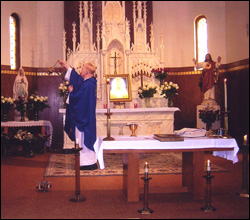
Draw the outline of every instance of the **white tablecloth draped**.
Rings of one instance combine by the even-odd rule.
[[[153,138],[153,136],[141,136],[137,137],[123,136],[111,136],[115,138],[115,141],[103,141],[103,137],[98,137],[94,145],[95,153],[96,151],[96,156],[100,166],[100,170],[105,168],[103,154],[103,149],[181,149],[190,149],[215,148],[232,148],[232,151],[214,151],[212,155],[225,158],[233,161],[233,163],[238,162],[237,154],[239,150],[236,140],[232,138],[228,139],[216,138],[214,139],[205,137],[193,138],[184,138],[184,141],[165,142],[161,142]]]
[[[45,142],[45,145],[49,147],[51,146],[53,133],[53,129],[52,125],[50,121],[43,120],[35,121],[31,120],[29,121],[22,122],[20,121],[15,121],[1,122],[1,127],[24,127],[41,126],[45,126],[45,131],[48,136],[49,134],[49,140]]]

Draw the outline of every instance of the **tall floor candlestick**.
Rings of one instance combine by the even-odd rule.
[[[110,132],[111,128],[111,120],[110,115],[111,117],[112,113],[110,113],[110,81],[108,77],[107,82],[107,113],[104,114],[107,115],[107,137],[106,137],[102,140],[106,141],[110,141],[115,140],[112,136],[111,138]]]
[[[225,110],[224,117],[224,121],[225,135],[228,133],[228,117],[227,102],[227,79],[224,79],[224,90],[225,102],[224,100],[225,104]]]
[[[70,199],[70,201],[77,202],[87,201],[86,200],[86,198],[80,194],[80,155],[79,151],[80,151],[84,148],[79,148],[79,144],[74,144],[77,146],[74,148],[72,148],[73,153],[74,151],[75,157],[75,193]]]

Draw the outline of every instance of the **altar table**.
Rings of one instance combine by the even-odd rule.
[[[137,137],[123,136],[111,136],[116,139],[113,141],[103,141],[103,137],[98,137],[95,143],[94,147],[101,170],[105,168],[103,157],[103,153],[118,153],[123,154],[123,190],[129,202],[135,202],[139,201],[139,163],[140,153],[159,153],[178,152],[182,152],[182,186],[187,188],[188,192],[192,192],[193,199],[204,199],[205,180],[202,176],[204,175],[204,151],[213,151],[213,155],[222,157],[233,161],[233,163],[238,161],[237,155],[239,148],[235,139],[231,138],[226,139],[218,138],[214,139],[205,137],[195,138],[184,138],[184,141],[166,142],[161,142],[155,139],[151,136],[141,136]],[[149,165],[150,167],[150,161],[148,161]],[[149,176],[150,174],[150,168],[149,170]]]
[[[1,122],[1,127],[3,127],[6,134],[8,134],[8,128],[11,127],[32,127],[37,126],[41,127],[41,132],[44,136],[45,134],[49,135],[49,140],[45,142],[45,146],[46,146],[50,147],[52,142],[53,128],[51,122],[46,120],[42,120],[36,121],[31,120],[29,121],[25,121],[23,122],[19,121],[15,121]],[[46,148],[43,149],[46,151]]]
[[[158,108],[134,108],[114,109],[110,109],[111,113],[112,113],[111,118],[111,135],[129,135],[132,133],[127,125],[129,123],[138,123],[141,125],[136,131],[136,135],[151,135],[155,133],[162,133],[173,134],[174,130],[174,115],[176,111],[180,111],[180,109],[176,107],[170,107],[172,108],[164,107]],[[103,136],[107,134],[107,115],[104,114],[107,113],[107,109],[96,109],[96,128],[97,136]],[[63,149],[70,149],[74,147],[74,143],[70,140],[67,134],[63,131],[64,137],[64,144]],[[65,123],[65,117],[66,109],[59,109],[59,113],[63,114],[63,126]]]

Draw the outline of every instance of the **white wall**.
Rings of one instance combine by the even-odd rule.
[[[21,66],[38,67],[46,67],[54,65],[57,59],[62,59],[62,35],[64,24],[64,4],[62,1],[58,2],[54,1],[46,2],[48,1],[1,1],[1,65],[10,65],[9,40],[9,16],[13,13],[17,13],[20,19],[21,31]]]
[[[165,57],[165,67],[178,67],[193,66],[192,59],[195,53],[194,46],[194,21],[197,16],[203,14],[207,17],[208,27],[208,49],[214,60],[219,54],[222,58],[222,63],[229,63],[249,58],[249,37],[247,33],[246,27],[249,22],[249,2],[230,1],[153,1],[153,16],[154,26],[155,48],[159,48],[160,34],[164,33]],[[54,65],[57,59],[62,59],[62,36],[64,24],[64,1],[1,1],[1,65],[9,65],[9,16],[14,12],[19,15],[21,24],[21,64],[24,66],[39,67],[48,67]]]
[[[219,54],[222,58],[222,63],[226,63],[226,49],[225,8],[225,1],[209,1],[211,2],[203,1],[153,1],[153,12],[154,32],[156,40],[156,47],[159,47],[159,40],[161,32],[164,36],[165,54],[165,66],[170,67],[174,67],[193,66],[192,58],[195,56],[194,35],[194,22],[197,17],[201,15],[205,15],[207,19],[208,29],[208,51],[212,56],[214,60]]]
[[[249,58],[249,1],[227,1],[226,4],[226,31],[227,29],[226,36],[227,58],[228,63],[233,62],[244,59]]]

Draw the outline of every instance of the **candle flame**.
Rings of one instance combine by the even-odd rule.
[[[228,80],[225,78],[224,81],[225,82]]]
[[[247,135],[244,135],[244,141],[247,141]]]

